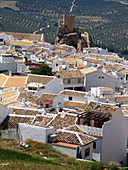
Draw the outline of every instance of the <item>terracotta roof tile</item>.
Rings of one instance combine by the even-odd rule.
[[[8,77],[2,74],[0,74],[0,87],[2,87],[7,79]]]
[[[30,46],[34,43],[30,42],[24,41],[15,40],[11,40],[13,41],[6,40],[5,43],[6,45],[10,45],[21,46],[29,47]]]
[[[35,92],[26,92],[28,91],[26,90],[22,90],[20,93],[20,94],[17,100],[20,102],[22,102],[22,98],[25,98],[25,101],[28,101],[32,103],[37,104],[37,96],[34,96]],[[28,95],[27,93],[28,93],[30,94]]]
[[[36,110],[32,110],[25,108],[27,109],[17,108],[13,108],[13,110],[12,114],[21,115],[29,115],[36,116],[37,114],[41,114],[43,113]]]
[[[18,40],[26,39],[31,40],[29,41],[34,40],[41,41],[41,38],[42,34],[36,34],[22,33],[8,32],[0,32],[0,33],[4,33],[8,35],[13,35],[14,39],[20,39]]]
[[[42,116],[37,116],[34,122],[33,123],[34,125],[46,127],[46,125],[54,118],[50,117]],[[40,123],[41,121],[41,125]]]
[[[59,131],[57,135],[57,141],[62,142],[70,143],[73,144],[82,145],[86,145],[96,140],[97,139],[90,136],[85,135],[80,133],[75,133],[77,132],[71,133],[69,132]],[[81,142],[80,140],[81,138]]]
[[[95,64],[99,64],[105,61],[102,60],[89,58],[85,58],[85,61],[90,62]]]
[[[81,129],[78,125],[73,125],[75,126],[72,126],[66,129],[67,130],[81,133],[86,134],[86,132]]]
[[[99,105],[95,108],[93,112],[96,113],[103,114],[112,115],[115,111],[119,109],[120,108],[114,105],[106,104],[101,104]]]
[[[57,94],[49,93],[42,93],[42,95],[37,99],[44,100],[49,100],[53,101],[58,95]]]
[[[80,108],[84,109],[87,105],[86,103],[75,102],[69,101],[64,101],[64,107],[75,108],[77,107]]]
[[[5,88],[12,87],[20,87],[24,88],[25,87],[25,83],[27,78],[25,77],[9,77],[6,82],[4,86]]]
[[[34,75],[30,74],[28,75],[27,84],[28,84],[32,82],[41,83],[45,85],[46,85],[56,77],[50,76],[38,75]]]
[[[81,73],[86,74],[93,72],[97,70],[95,67],[87,67],[89,68],[85,68],[79,71],[81,71]]]
[[[74,96],[81,97],[85,97],[87,93],[83,92],[76,91],[70,90],[63,90],[65,91],[61,91],[60,94],[63,95]]]
[[[61,78],[64,79],[77,78],[84,78],[83,74],[78,70],[72,70],[70,71],[66,70],[62,70],[60,73]]]
[[[62,129],[62,128],[70,126],[75,124],[77,117],[75,116],[70,115],[66,114],[65,115],[64,117],[61,117],[61,114],[58,114],[48,126],[54,126],[56,130],[57,129]]]
[[[20,123],[24,123],[31,124],[31,122],[32,122],[34,118],[32,117],[25,117],[11,116],[7,116],[5,120],[4,120],[0,126],[2,128],[17,128],[19,122]]]

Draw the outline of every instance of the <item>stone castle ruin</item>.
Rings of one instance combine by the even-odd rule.
[[[58,23],[57,38],[56,39],[55,44],[65,44],[70,45],[76,47],[80,52],[83,48],[88,47],[88,49],[91,45],[91,42],[89,34],[87,32],[86,33],[84,28],[75,28],[74,25],[74,15],[65,15],[64,13],[63,17],[63,21],[64,22],[60,21]]]

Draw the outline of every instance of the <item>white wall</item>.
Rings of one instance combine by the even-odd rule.
[[[112,120],[105,123],[103,127],[103,133],[102,148],[101,161],[105,162],[108,161],[114,161],[118,162],[123,161],[125,166],[126,152],[127,145],[128,129],[128,125],[127,121],[124,116],[120,107],[120,109],[115,112],[112,117]]]
[[[90,144],[83,146],[82,145],[82,150],[81,155],[82,153],[82,159],[91,160],[92,160],[93,147],[93,143],[90,143]],[[90,152],[88,157],[85,157],[85,149],[88,149],[86,148],[90,148]]]
[[[2,123],[9,113],[9,111],[4,105],[0,104],[0,125]]]
[[[77,102],[81,102],[83,103],[87,102],[87,101],[86,97],[81,97],[68,95],[64,95],[64,100],[69,100],[69,96],[70,97],[72,97],[72,100],[69,101]]]
[[[59,151],[66,154],[70,157],[76,158],[76,154],[77,154],[76,148],[72,148],[63,146],[56,145],[52,145],[54,149],[55,147],[56,150],[60,150]]]
[[[55,131],[54,127],[51,127],[47,128],[31,125],[29,125],[24,123],[20,123],[19,122],[18,127],[19,140],[24,141],[29,138],[33,139],[34,140],[39,142],[46,143],[48,142],[48,135],[55,133]]]
[[[86,79],[85,77],[85,82],[86,86],[84,87],[88,90],[91,90],[91,87],[110,87],[114,89],[115,89],[115,84],[116,84],[113,78],[110,76],[104,73],[99,71],[96,71],[85,75]],[[102,78],[103,76],[105,78]],[[100,76],[101,78],[99,78]]]
[[[49,93],[53,93],[57,94],[61,91],[63,90],[61,84],[60,83],[60,79],[56,78],[54,79],[49,83],[47,84],[45,88],[38,91],[37,91],[36,95],[41,96],[42,93],[44,92]]]
[[[6,54],[7,50],[2,48],[0,48],[0,54]]]
[[[14,61],[14,58],[12,57],[6,57],[0,56],[0,61],[1,63],[12,62]]]
[[[101,151],[102,141],[102,137],[98,136],[97,137],[96,135],[97,140],[95,141],[96,143],[96,149],[93,149],[93,159],[97,161],[100,161],[101,159]],[[91,136],[95,137],[95,136],[91,135]]]
[[[0,66],[0,70],[3,71],[7,70],[12,72],[13,74],[17,73],[17,63],[15,62],[11,62],[9,63],[1,63]]]

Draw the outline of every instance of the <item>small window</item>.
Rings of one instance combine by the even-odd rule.
[[[67,83],[70,84],[70,79],[69,80],[68,78]]]
[[[90,153],[90,148],[86,148],[88,149],[85,149],[85,157],[88,157]]]
[[[102,78],[103,79],[104,79],[103,75]]]
[[[122,80],[123,80],[122,76],[121,79]]]
[[[96,149],[96,142],[93,142],[93,149]]]
[[[78,83],[81,83],[81,79],[78,79]]]
[[[98,78],[101,79],[101,77]]]
[[[58,64],[55,65],[58,66]]]
[[[68,99],[72,101],[72,97],[68,97],[70,98]]]

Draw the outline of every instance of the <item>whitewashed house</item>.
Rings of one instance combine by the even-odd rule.
[[[62,107],[66,108],[75,109],[82,108],[84,109],[87,105],[87,101],[88,103],[87,98],[87,92],[84,92],[72,90],[64,90],[63,92],[62,90],[59,94],[60,98],[60,102],[62,103]]]
[[[127,141],[128,135],[127,128],[128,130],[128,125],[127,121],[122,112],[121,108],[117,107],[117,106],[105,104],[101,104],[95,103],[92,108],[91,105],[86,107],[86,111],[87,110],[91,112],[85,113],[85,118],[90,115],[89,120],[87,123],[87,119],[83,119],[83,123],[84,121],[89,125],[82,125],[78,126],[83,130],[86,132],[85,133],[97,138],[97,140],[94,147],[93,154],[93,159],[97,161],[109,162],[107,161],[117,162],[124,166],[125,164],[126,166],[126,159]]]
[[[63,130],[59,130],[59,131],[54,138],[52,142],[51,140],[51,144],[53,147],[54,148],[62,152],[63,153],[67,154],[68,156],[73,157],[79,159],[92,160],[93,146],[93,142],[97,139],[91,136],[76,132]]]
[[[74,90],[83,91],[84,87],[84,77],[82,73],[78,70],[63,70],[59,73],[58,77],[62,78],[61,79],[61,83],[63,87],[63,89],[67,89]]]
[[[115,90],[116,84],[116,80],[111,76],[105,73],[100,71],[93,67],[90,67],[80,70],[83,74],[85,78],[85,82],[84,82],[85,84],[84,85],[87,90],[91,90],[91,87],[110,87],[114,90]]]
[[[32,74],[28,74],[28,77],[26,83],[26,88],[28,88],[28,91],[33,92],[31,91],[35,92],[35,95],[40,96],[45,92],[46,93],[55,93],[55,94],[59,93],[62,89],[62,85],[60,83],[60,79],[58,79],[58,78],[54,76],[38,75]]]
[[[114,94],[114,90],[110,87],[91,87],[91,96],[99,97],[100,96],[109,95],[113,95]]]

